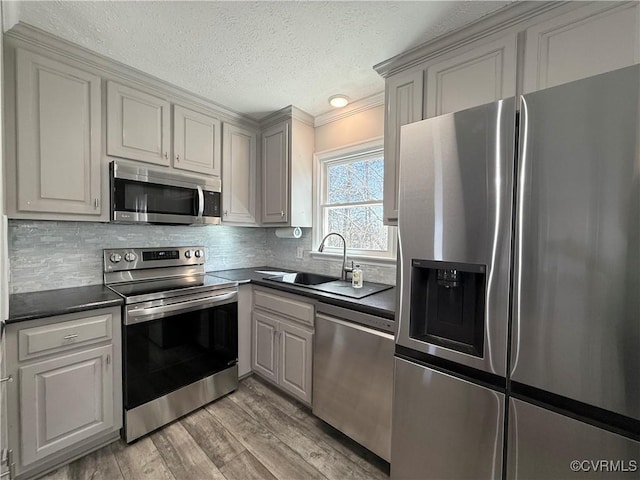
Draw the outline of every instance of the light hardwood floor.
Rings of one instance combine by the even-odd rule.
[[[389,465],[385,462],[311,414],[309,409],[255,377],[251,376],[241,381],[237,391],[155,432],[128,446],[121,440],[42,477],[47,480],[136,480],[140,479],[159,480],[203,480],[207,479],[236,480],[268,479],[273,480],[319,479],[324,480],[365,479],[388,479]]]

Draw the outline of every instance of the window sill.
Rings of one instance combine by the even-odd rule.
[[[349,254],[347,251],[347,262],[353,261],[359,263],[370,265],[391,266],[396,266],[396,258],[387,257],[365,256],[367,255]],[[342,254],[330,253],[325,252],[311,251],[309,254],[311,258],[317,259],[342,261]]]

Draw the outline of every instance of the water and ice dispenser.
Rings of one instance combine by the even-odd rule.
[[[416,340],[438,345],[464,353],[479,357],[483,356],[485,320],[486,266],[482,265],[413,259],[411,266],[411,307],[409,336]]]

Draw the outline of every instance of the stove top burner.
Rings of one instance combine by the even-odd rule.
[[[136,303],[216,290],[238,286],[236,282],[223,279],[205,274],[205,246],[200,246],[188,247],[136,248],[107,249],[103,250],[104,262],[104,282],[106,286],[124,298],[126,304]]]
[[[147,281],[142,281],[112,285],[107,285],[111,290],[125,298],[125,303],[128,304],[151,300],[167,298],[188,294],[215,290],[237,286],[237,282],[219,278],[209,275],[198,275],[188,277]]]

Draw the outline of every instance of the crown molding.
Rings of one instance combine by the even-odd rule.
[[[314,126],[317,127],[346,118],[377,107],[384,105],[384,91],[378,93],[353,102],[340,109],[328,111],[315,117]]]
[[[142,88],[148,91],[154,91],[156,95],[178,103],[186,102],[188,106],[192,106],[201,110],[204,108],[216,114],[221,120],[239,124],[255,129],[259,129],[259,122],[252,118],[232,110],[211,100],[117,61],[56,36],[46,31],[20,21],[4,34],[5,43],[10,46],[25,48],[35,52],[49,54],[64,60],[80,63],[105,78],[110,79],[124,81],[134,87]]]
[[[586,4],[587,2],[553,1],[523,1],[514,3],[451,32],[424,43],[397,55],[374,66],[374,70],[385,78],[404,70],[411,68],[437,56],[495,34],[526,21],[547,11],[571,4]]]
[[[261,128],[265,128],[286,120],[294,119],[312,127],[314,126],[314,117],[299,108],[292,105],[290,105],[282,109],[272,113],[260,120],[259,124]]]

